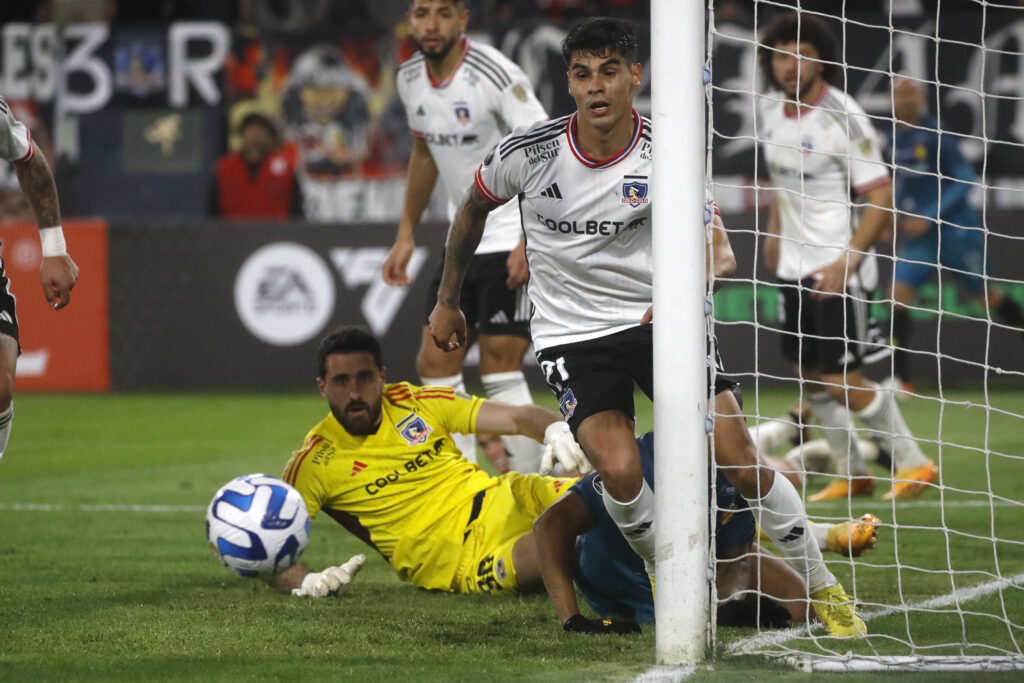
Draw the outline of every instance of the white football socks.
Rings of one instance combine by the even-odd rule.
[[[7,409],[0,414],[0,460],[2,458],[7,446],[11,431],[13,416],[13,401]]]
[[[481,376],[482,383],[488,399],[514,405],[532,405],[532,397],[524,375],[520,370],[511,372],[493,373]],[[543,453],[543,445],[526,436],[515,435],[501,437],[506,450],[511,456],[511,469],[523,473],[535,473],[539,471],[541,458]]]
[[[809,593],[837,584],[837,580],[823,562],[821,550],[813,533],[802,502],[793,484],[776,471],[771,490],[760,499],[747,499],[756,517],[759,527],[777,546],[785,558],[801,576],[806,577]]]
[[[869,469],[853,443],[853,425],[849,410],[843,405],[834,400],[826,391],[807,393],[807,400],[813,414],[821,424],[825,437],[832,449],[837,462],[837,473],[841,476],[863,476],[869,474]]]
[[[653,573],[655,561],[655,540],[654,523],[655,501],[654,492],[645,480],[641,489],[634,500],[627,502],[621,502],[615,499],[604,488],[602,495],[605,507],[609,515],[619,528],[629,545],[645,562],[648,573]]]
[[[465,387],[462,372],[450,377],[420,378],[421,384],[446,386],[454,388],[457,395],[466,398],[470,397]],[[474,434],[464,434],[452,433],[452,438],[455,445],[469,462],[477,463],[476,437]]]
[[[896,470],[908,467],[920,467],[927,463],[928,459],[921,450],[904,420],[891,392],[884,389],[875,383],[870,384],[875,391],[874,398],[866,408],[856,413],[857,417],[869,428],[876,432],[883,445],[889,448]]]

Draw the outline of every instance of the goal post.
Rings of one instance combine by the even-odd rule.
[[[705,103],[703,77],[705,34],[704,8],[699,1],[654,0],[651,5],[651,48],[652,116],[656,145],[650,182],[653,204],[654,342],[654,422],[659,455],[655,461],[656,518],[656,643],[658,664],[674,666],[699,662],[707,656],[709,631],[708,482],[705,427],[707,414],[706,384],[705,239]]]

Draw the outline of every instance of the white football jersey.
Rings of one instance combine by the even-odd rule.
[[[476,44],[465,38],[461,61],[454,72],[443,82],[435,82],[429,74],[423,54],[418,52],[398,69],[397,90],[405,108],[412,136],[424,139],[436,164],[448,198],[448,219],[452,220],[468,188],[472,185],[474,171],[489,150],[507,133],[514,128],[547,119],[547,114],[533,92],[530,82],[521,69],[499,51],[489,46]],[[493,253],[513,250],[522,238],[520,215],[514,203],[493,212],[488,218],[483,236],[476,253]]]
[[[31,135],[25,126],[13,116],[6,101],[0,96],[0,159],[11,162],[28,160],[33,156],[34,150],[31,140]]]
[[[611,158],[602,161],[589,158],[576,143],[576,114],[515,131],[490,152],[476,173],[476,187],[483,197],[498,205],[518,195],[530,272],[528,292],[535,309],[530,325],[535,350],[602,337],[637,325],[652,302],[651,210],[648,180],[652,163],[651,122],[634,111],[634,135],[629,145]]]
[[[841,257],[856,227],[850,191],[860,194],[890,181],[888,170],[882,159],[878,139],[869,119],[859,105],[848,95],[825,85],[812,107],[792,116],[785,111],[781,94],[775,93],[762,99],[758,130],[779,211],[781,240],[777,276],[785,280],[798,280]],[[877,264],[872,250],[862,261],[857,271],[851,274],[849,281],[871,291],[877,284]]]

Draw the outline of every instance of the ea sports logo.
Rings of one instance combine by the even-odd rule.
[[[321,257],[309,247],[295,243],[277,242],[262,247],[249,256],[241,267],[235,280],[234,295],[235,307],[241,321],[252,334],[264,342],[279,346],[291,346],[306,342],[322,331],[332,315],[335,305],[335,286],[332,273]]]

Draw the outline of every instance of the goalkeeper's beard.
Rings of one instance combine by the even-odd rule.
[[[366,436],[376,433],[381,418],[382,404],[382,399],[378,398],[372,405],[359,401],[352,401],[343,410],[334,405],[330,406],[332,414],[347,432],[354,436]],[[350,414],[353,409],[359,409],[364,412],[354,415]]]

